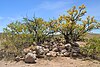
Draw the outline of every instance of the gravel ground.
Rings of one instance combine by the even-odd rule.
[[[0,67],[100,67],[100,62],[99,62],[95,60],[89,61],[90,60],[83,61],[80,59],[71,59],[67,57],[58,57],[56,58],[55,58],[52,60],[51,61],[42,59],[38,59],[37,62],[38,63],[30,64],[24,63],[23,61],[17,62],[13,61],[13,62],[8,61],[10,62],[5,61],[1,60],[3,61],[0,61]]]

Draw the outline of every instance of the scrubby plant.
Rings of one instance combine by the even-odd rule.
[[[86,33],[94,29],[99,28],[98,26],[99,26],[98,22],[93,18],[95,17],[91,17],[89,16],[85,19],[87,20],[83,20],[82,18],[86,13],[85,7],[86,9],[85,5],[80,6],[77,10],[77,8],[75,6],[71,9],[67,11],[68,14],[67,15],[63,15],[58,18],[58,19],[52,22],[55,23],[54,28],[54,29],[56,32],[60,32],[64,37],[66,41],[66,43],[71,43],[72,46],[74,46],[73,42],[76,41],[80,40]]]
[[[81,53],[87,57],[90,57],[94,59],[99,59],[100,61],[100,38],[95,38],[95,37],[91,39],[90,38],[87,42],[87,45],[83,46],[85,47],[81,47]]]
[[[33,17],[33,19],[24,18],[25,24],[27,28],[29,34],[32,34],[32,37],[31,37],[33,41],[35,41],[37,43],[43,43],[44,40],[48,37],[50,33],[49,28],[50,27],[48,22],[45,21],[41,18],[37,18]]]
[[[5,28],[4,29],[3,35],[4,41],[2,44],[2,45],[4,48],[7,54],[10,52],[10,53],[14,53],[16,55],[22,55],[23,51],[24,48],[34,44],[36,45],[40,45],[37,43],[43,43],[44,41],[49,35],[48,27],[49,23],[48,23],[41,18],[35,18],[35,17],[31,20],[27,18],[24,18],[24,23],[22,23],[18,21],[8,24],[9,25]],[[36,43],[37,44],[34,43],[35,41]]]
[[[32,19],[24,18],[24,22],[23,23],[18,21],[8,24],[9,25],[5,28],[4,29],[3,36],[4,40],[2,44],[2,45],[4,48],[6,54],[4,54],[8,56],[13,53],[14,54],[13,56],[17,55],[21,55],[22,57],[22,52],[25,47],[27,46],[34,45],[32,44],[38,45],[43,44],[43,42],[47,39],[49,39],[56,35],[57,35],[57,33],[61,33],[61,37],[58,34],[57,38],[55,36],[55,40],[51,40],[54,41],[61,41],[64,39],[60,40],[62,39],[60,38],[64,36],[64,38],[66,42],[66,43],[70,43],[72,47],[70,50],[70,53],[74,45],[76,47],[74,42],[82,39],[86,33],[92,30],[93,29],[95,29],[100,28],[100,23],[97,22],[94,18],[89,16],[84,21],[82,18],[85,14],[86,13],[85,6],[86,5],[83,5],[81,6],[77,9],[75,6],[71,9],[67,11],[68,14],[67,15],[63,15],[61,16],[56,20],[52,20],[48,22],[44,21],[42,18],[38,18],[34,17]],[[84,47],[86,48],[86,52],[88,53],[85,53],[90,55],[94,53],[93,51],[97,51],[96,52],[95,54],[99,52],[99,47],[98,44],[100,43],[99,41],[97,42],[94,40],[94,43],[90,40],[91,41],[87,44],[92,44],[92,45]],[[94,44],[95,43],[97,43],[96,46]],[[97,45],[98,47],[96,47]],[[64,43],[65,45],[65,42]]]

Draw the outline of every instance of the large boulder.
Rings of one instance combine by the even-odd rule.
[[[34,53],[35,54],[31,53],[28,53],[25,57],[25,62],[28,63],[36,63],[36,54]]]

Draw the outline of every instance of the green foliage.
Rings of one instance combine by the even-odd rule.
[[[61,16],[57,19],[59,20],[54,21],[56,22],[52,21],[56,24],[54,27],[54,31],[56,28],[56,31],[62,33],[60,34],[64,35],[64,37],[66,41],[66,43],[70,43],[81,39],[85,34],[93,29],[94,29],[98,28],[96,27],[99,26],[99,23],[97,26],[97,21],[93,18],[95,17],[91,17],[89,16],[85,19],[87,20],[82,20],[82,18],[85,14],[86,13],[85,6],[86,5],[83,5],[78,8],[80,9],[76,9],[75,5],[72,9],[71,9],[66,12],[69,14]],[[81,22],[81,24],[78,23]]]
[[[85,19],[87,20],[83,20],[82,18],[85,14],[86,13],[85,6],[86,5],[83,5],[81,6],[77,9],[75,6],[71,9],[66,12],[69,14],[61,16],[56,20],[52,20],[48,22],[44,21],[42,18],[38,18],[34,17],[32,19],[24,18],[24,23],[18,21],[10,23],[11,24],[8,24],[6,28],[4,28],[3,36],[3,40],[4,40],[2,44],[2,45],[4,48],[7,54],[12,53],[19,55],[22,54],[22,50],[27,46],[33,45],[35,41],[38,46],[38,43],[42,43],[47,39],[54,36],[52,35],[58,32],[59,32],[63,35],[65,40],[66,40],[66,43],[71,43],[71,44],[73,47],[72,43],[75,41],[82,39],[85,34],[93,29],[100,28],[100,23],[97,22],[94,18],[95,17],[91,17],[89,16]],[[90,45],[83,47],[86,48],[86,52],[84,51],[82,51],[89,55],[96,53],[94,54],[96,54],[100,52],[100,38],[99,40],[93,39],[95,40],[91,39],[88,43]],[[59,36],[58,40],[59,39],[61,38],[59,34]],[[78,23],[81,22],[81,24]]]
[[[4,31],[3,35],[4,43],[3,41],[2,45],[4,48],[7,54],[10,52],[10,53],[14,53],[16,55],[20,55],[24,52],[22,52],[24,48],[34,44],[34,42],[36,42],[38,46],[38,43],[43,43],[44,41],[49,35],[48,27],[49,23],[45,22],[42,18],[34,18],[31,20],[27,19],[29,18],[24,18],[24,23],[18,22],[17,20],[14,24],[14,22],[9,24],[5,29],[4,27]]]
[[[98,57],[100,57],[100,38],[91,38],[93,39],[89,39],[86,46],[85,46],[81,48],[81,52],[85,55],[90,56],[94,55]]]
[[[42,42],[48,37],[49,33],[48,29],[49,29],[48,23],[41,18],[37,18],[33,17],[33,19],[29,20],[31,19],[24,18],[24,20],[26,23],[25,24],[28,30],[28,33],[33,35],[31,36],[33,37],[31,37],[33,41],[38,42]]]

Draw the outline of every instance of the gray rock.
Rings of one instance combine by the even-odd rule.
[[[33,54],[36,54],[36,51],[33,51]]]
[[[73,57],[77,57],[78,55],[78,53],[73,53],[72,55]]]
[[[46,55],[49,51],[49,49],[48,48],[44,48],[44,52]]]
[[[64,54],[65,57],[69,57],[70,55],[70,53],[66,52]]]
[[[49,56],[47,57],[56,57],[57,55],[57,53],[53,51],[51,51],[45,55]]]
[[[51,50],[57,52],[59,51],[57,47],[56,47]]]
[[[52,51],[50,52],[52,56],[52,57],[56,57],[57,55],[57,53]]]
[[[71,44],[65,44],[65,48],[66,50],[70,50],[71,46]]]
[[[65,48],[64,44],[63,46],[58,46],[59,51],[61,51],[65,49]]]
[[[16,56],[15,61],[19,62],[20,61],[20,57],[17,57]]]
[[[36,54],[30,53],[28,53],[25,57],[25,62],[28,63],[36,63]]]
[[[51,57],[52,56],[51,53],[47,53],[46,55],[47,57]]]
[[[73,53],[79,53],[80,52],[80,48],[78,47],[73,47],[72,50]]]
[[[62,52],[61,53],[63,54],[68,50],[64,49],[60,51]]]
[[[60,56],[63,57],[64,57],[64,54],[61,53]]]
[[[41,46],[36,46],[36,51],[37,55],[43,55],[44,53],[43,47]]]
[[[65,47],[71,47],[71,44],[65,44]]]

